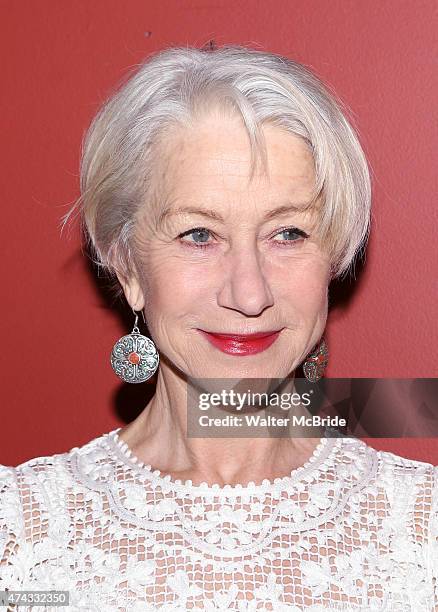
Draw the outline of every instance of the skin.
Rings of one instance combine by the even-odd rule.
[[[284,476],[308,460],[320,438],[188,438],[186,434],[187,406],[187,376],[199,378],[289,378],[321,338],[326,324],[328,305],[327,291],[330,278],[330,262],[318,239],[316,210],[294,210],[266,221],[264,217],[267,212],[287,203],[304,204],[310,200],[315,178],[313,158],[306,145],[300,138],[267,124],[263,129],[268,157],[267,174],[261,168],[250,181],[250,148],[247,134],[239,119],[216,110],[198,118],[193,127],[174,130],[161,148],[156,190],[165,201],[159,205],[146,207],[138,220],[135,245],[136,271],[130,278],[118,275],[130,307],[144,312],[149,332],[161,355],[155,395],[137,419],[121,430],[120,437],[140,459],[174,478],[190,479],[195,483],[241,484]],[[284,328],[275,343],[262,353],[246,356],[227,355],[209,344],[196,328],[223,333],[264,331]],[[222,216],[223,222],[193,212],[169,215],[160,221],[160,215],[166,207],[170,210],[189,207],[211,209]],[[298,228],[310,236],[306,239],[294,231],[284,232],[284,228]],[[200,227],[207,231],[180,236],[191,229]]]

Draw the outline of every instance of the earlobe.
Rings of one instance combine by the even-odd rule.
[[[116,272],[119,281],[122,287],[127,301],[131,308],[137,311],[143,310],[145,303],[144,296],[139,282],[137,277],[133,275],[129,278],[118,272]]]
[[[133,277],[128,284],[127,298],[130,305],[134,310],[139,311],[144,309],[145,302],[142,290],[137,278]]]

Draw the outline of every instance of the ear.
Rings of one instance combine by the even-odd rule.
[[[126,298],[131,308],[137,311],[143,310],[145,303],[144,295],[139,282],[137,274],[133,274],[128,277],[117,271],[116,272],[117,277],[123,289]]]

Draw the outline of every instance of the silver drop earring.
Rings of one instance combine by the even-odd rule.
[[[316,382],[323,376],[325,368],[327,367],[329,354],[327,344],[323,337],[316,349],[308,355],[303,365],[303,371],[306,378],[309,382]]]
[[[135,322],[131,333],[120,338],[115,344],[112,350],[111,357],[111,365],[116,375],[126,382],[131,383],[140,383],[144,382],[153,376],[158,368],[159,362],[159,355],[155,345],[151,339],[141,334],[138,325],[138,316],[135,310],[132,309],[135,316]],[[142,310],[143,319],[145,323],[143,310]]]

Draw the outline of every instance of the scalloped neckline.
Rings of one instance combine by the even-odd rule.
[[[301,466],[292,470],[287,476],[279,477],[272,480],[264,479],[257,485],[253,480],[245,484],[223,485],[216,483],[209,484],[205,481],[194,485],[191,480],[173,479],[170,474],[163,475],[162,471],[142,461],[132,452],[127,443],[121,440],[118,434],[122,428],[118,427],[105,435],[112,451],[114,451],[123,462],[144,475],[157,485],[162,485],[167,489],[173,489],[185,493],[211,493],[218,494],[223,493],[239,495],[243,493],[256,492],[265,492],[289,488],[292,484],[302,480],[331,457],[342,441],[342,437],[327,437],[327,432],[331,428],[325,428],[325,433],[321,438],[308,460]]]

